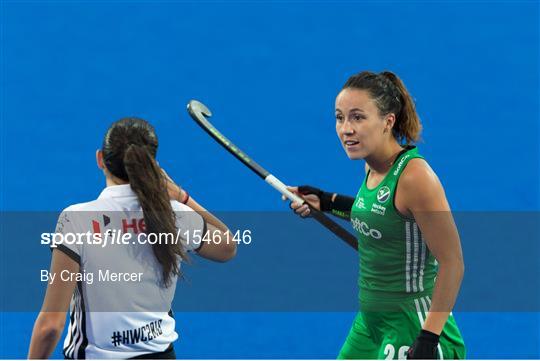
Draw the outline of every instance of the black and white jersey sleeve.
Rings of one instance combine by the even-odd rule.
[[[77,240],[78,235],[77,226],[76,227],[78,214],[76,207],[70,206],[62,211],[58,219],[55,230],[57,237],[61,242],[51,245],[51,250],[57,249],[65,254],[80,265],[81,264],[82,244],[81,242]]]

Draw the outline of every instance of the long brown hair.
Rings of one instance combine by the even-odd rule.
[[[143,212],[146,234],[176,234],[176,228],[175,215],[172,208],[166,186],[166,180],[155,159],[158,146],[158,140],[154,129],[149,123],[142,119],[131,117],[121,119],[111,125],[104,138],[102,149],[104,163],[107,169],[115,176],[129,183],[131,187],[137,196]],[[153,253],[163,268],[163,283],[169,287],[173,275],[180,275],[178,256],[187,261],[187,255],[181,244],[170,244],[166,242],[157,242],[152,245]]]
[[[395,138],[399,141],[404,141],[408,144],[413,143],[419,140],[422,127],[420,120],[416,111],[414,102],[404,84],[398,76],[392,72],[388,71],[384,71],[378,74],[369,71],[365,71],[350,77],[342,88],[344,89],[351,88],[365,90],[369,92],[371,97],[375,102],[381,115],[393,113],[396,118],[392,131]]]

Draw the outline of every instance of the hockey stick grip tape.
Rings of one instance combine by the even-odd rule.
[[[288,190],[286,185],[281,182],[281,181],[271,174],[265,178],[265,181],[278,191],[285,196],[290,200],[299,204],[302,204],[306,202],[300,197]]]

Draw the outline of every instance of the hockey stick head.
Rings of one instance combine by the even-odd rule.
[[[196,100],[190,100],[187,106],[187,109],[192,118],[193,118],[198,121],[203,123],[206,121],[206,117],[211,117],[212,115],[211,111],[202,103]]]

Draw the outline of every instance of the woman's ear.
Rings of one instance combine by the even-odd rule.
[[[391,130],[393,127],[395,123],[396,119],[395,114],[391,113],[387,115],[385,121],[385,133]]]
[[[97,151],[96,149],[96,161],[98,168],[104,170],[105,167],[103,161],[103,155],[102,151],[98,149]]]

